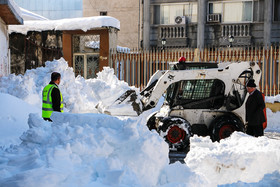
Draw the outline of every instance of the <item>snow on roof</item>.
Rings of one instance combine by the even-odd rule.
[[[107,27],[111,27],[115,28],[120,29],[120,22],[118,19],[108,16],[98,16],[94,17],[72,18],[67,19],[55,20],[33,21],[24,21],[24,25],[13,25],[9,26],[9,33],[13,33],[14,32],[18,33],[27,34],[28,31],[35,31],[56,30],[82,30],[86,32],[88,30],[96,28]]]
[[[21,17],[22,17],[21,10],[20,12],[20,7],[16,4],[14,0],[8,0],[12,6],[15,12]]]
[[[22,19],[23,17],[24,21],[31,20],[48,20],[48,19],[44,17],[33,12],[32,12],[20,7],[21,12],[22,16]]]
[[[86,47],[95,49],[99,49],[100,47],[100,41],[88,41],[90,42],[86,42],[85,45]],[[117,44],[117,52],[128,53],[130,53],[130,48],[126,47],[118,46]]]
[[[22,24],[23,22],[21,15],[22,17],[21,12],[17,4],[12,0],[0,0],[0,8],[1,6],[0,16],[6,24],[12,24],[10,25],[17,24]]]

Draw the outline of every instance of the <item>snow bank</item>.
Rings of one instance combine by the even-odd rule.
[[[40,116],[36,114],[31,114],[28,122],[30,129],[21,136],[22,144],[10,150],[5,156],[9,161],[4,164],[2,161],[0,172],[0,186],[20,186],[21,183],[27,186],[60,186],[99,186],[103,184],[107,185],[146,186],[156,185],[159,176],[163,167],[168,166],[168,147],[164,141],[160,139],[157,134],[151,132],[141,124],[131,120],[122,121],[114,117],[100,114],[85,114],[55,113],[53,117],[53,123],[42,120]],[[16,175],[14,172],[20,168]],[[5,170],[2,169],[5,164]]]
[[[28,127],[27,122],[29,113],[41,113],[41,110],[38,108],[28,104],[22,100],[15,97],[11,95],[7,94],[0,93],[0,109],[1,113],[0,118],[0,147],[8,146],[11,144],[15,144],[13,145],[20,144],[20,141],[21,142],[19,138],[22,134],[24,131],[28,130]]]
[[[279,140],[275,140],[265,137],[253,138],[250,136],[239,132],[235,132],[227,139],[221,140],[219,144],[218,142],[213,143],[208,137],[202,138],[195,136],[191,138],[191,148],[185,160],[186,163],[190,168],[194,172],[207,177],[208,181],[214,183],[214,185],[231,184],[240,181],[248,183],[253,183],[262,180],[265,174],[270,174],[276,171],[279,175],[280,169],[280,147]]]
[[[271,103],[280,102],[280,95],[275,95],[277,96],[267,96],[266,95],[265,100],[267,103]]]
[[[120,21],[115,18],[108,16],[98,16],[94,17],[72,18],[71,19],[51,20],[29,21],[24,21],[24,25],[9,25],[8,29],[9,33],[13,33],[14,32],[24,34],[26,35],[28,31],[35,31],[56,30],[82,30],[85,32],[88,30],[96,28],[107,27],[111,27],[115,28],[120,29]]]
[[[42,89],[50,82],[51,73],[55,71],[61,73],[61,82],[59,86],[62,93],[65,105],[66,111],[77,113],[98,113],[97,109],[95,108],[98,103],[102,103],[104,107],[111,104],[128,89],[134,89],[139,92],[139,90],[133,87],[129,87],[127,83],[123,81],[119,81],[115,75],[113,69],[105,67],[103,71],[98,73],[96,79],[89,79],[85,80],[82,76],[75,77],[73,70],[63,58],[50,62],[46,62],[46,67],[41,67],[31,70],[27,70],[25,74],[17,76],[12,74],[7,77],[0,77],[0,92],[9,94],[19,98],[34,106],[41,108]],[[127,107],[129,108],[125,110],[130,110],[132,106],[123,106],[123,110]]]
[[[263,137],[255,138],[242,133],[235,133],[229,138],[218,143],[214,143],[207,137],[203,138],[195,136],[191,138],[191,150],[185,159],[186,164],[177,163],[168,165],[168,146],[155,131],[149,131],[145,125],[147,116],[155,110],[145,112],[138,117],[115,117],[96,113],[95,105],[101,102],[105,105],[108,105],[127,90],[132,88],[124,82],[117,79],[110,68],[105,68],[96,79],[85,79],[81,77],[75,78],[73,71],[64,60],[60,59],[52,62],[47,62],[45,67],[27,71],[24,75],[16,76],[0,77],[0,94],[1,110],[0,117],[1,121],[0,130],[1,135],[0,144],[0,186],[51,186],[55,187],[88,186],[170,186],[215,186],[219,185],[232,186],[280,186],[280,159],[279,126],[280,112],[272,113],[268,108],[268,126],[266,130],[278,134],[278,139]],[[56,113],[52,114],[53,123],[48,122],[41,119],[41,92],[43,88],[50,81],[50,74],[54,71],[59,71],[62,75],[60,87],[66,103],[66,113]]]

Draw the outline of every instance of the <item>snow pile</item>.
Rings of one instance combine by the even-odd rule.
[[[28,130],[28,124],[27,126],[28,117],[29,113],[41,113],[41,109],[38,108],[29,104],[28,104],[22,100],[12,96],[12,95],[0,93],[0,112],[1,110],[0,119],[0,138],[1,136],[0,142],[0,146],[4,147],[5,145],[9,146],[11,144],[20,144],[21,142],[19,138],[22,134],[24,131]]]
[[[9,25],[9,33],[13,33],[14,32],[24,34],[26,35],[28,31],[35,31],[56,30],[82,30],[85,32],[88,30],[96,28],[107,27],[111,27],[115,28],[119,30],[120,28],[120,21],[115,18],[108,16],[97,16],[95,17],[71,18],[67,19],[55,20],[51,20],[29,21],[24,21],[24,25]]]
[[[70,68],[65,60],[63,58],[50,62],[46,62],[46,67],[42,67],[30,70],[29,70],[23,75],[15,76],[17,75],[12,74],[7,77],[0,77],[0,92],[9,94],[17,97],[25,101],[30,104],[40,107],[42,106],[41,100],[42,96],[41,96],[43,88],[50,82],[51,72],[59,72],[62,78],[59,87],[62,93],[65,105],[66,111],[77,113],[84,113],[88,112],[93,113],[97,113],[96,105],[101,102],[104,107],[111,104],[121,95],[126,91],[124,90],[132,89],[126,82],[120,81],[118,79],[114,74],[113,69],[105,67],[103,71],[98,73],[96,79],[91,79],[85,80],[82,76],[75,77],[73,70],[73,68]],[[132,106],[123,106],[128,107],[128,111]]]
[[[27,71],[25,75],[18,76],[12,75],[0,78],[0,118],[1,122],[0,129],[1,136],[0,143],[0,186],[39,186],[46,187],[53,186],[57,187],[86,186],[171,186],[215,186],[219,185],[240,186],[280,186],[280,153],[279,126],[280,112],[273,113],[268,109],[268,125],[266,131],[278,134],[278,139],[263,137],[255,138],[242,133],[235,132],[230,138],[213,143],[208,136],[204,138],[195,136],[191,138],[191,149],[185,160],[186,164],[177,163],[169,165],[168,154],[168,146],[155,131],[149,131],[146,125],[146,118],[153,110],[145,112],[138,117],[131,118],[127,117],[115,117],[96,113],[95,105],[100,103],[108,105],[127,90],[132,88],[124,82],[117,79],[110,68],[106,68],[98,74],[98,78],[86,80],[81,77],[75,78],[73,71],[64,60],[60,59],[52,62],[47,62],[45,67]],[[42,120],[41,115],[41,92],[43,88],[50,81],[50,74],[54,71],[60,72],[62,76],[60,87],[66,103],[66,113],[52,113],[53,123]],[[123,107],[118,110],[125,110]]]
[[[31,114],[29,118],[29,125],[30,129],[21,136],[22,144],[6,152],[0,154],[10,161],[1,163],[0,176],[0,186],[16,186],[23,184],[26,186],[37,186],[34,184],[40,184],[40,186],[72,186],[83,186],[117,185],[136,186],[134,185],[147,186],[156,185],[162,169],[168,165],[168,147],[164,141],[155,133],[151,132],[141,124],[131,120],[125,120],[123,121],[111,116],[99,114],[67,114],[55,113],[53,117],[53,123],[42,120],[40,116],[36,114]],[[14,172],[19,169],[16,176]]]
[[[252,183],[261,181],[265,174],[269,174],[272,180],[273,179],[273,175],[270,174],[277,171],[279,177],[280,167],[280,145],[279,140],[273,140],[266,137],[253,138],[250,136],[239,132],[235,132],[227,139],[221,140],[220,143],[216,142],[214,143],[208,138],[201,138],[194,136],[191,140],[191,148],[185,160],[186,164],[190,167],[192,171],[201,175],[206,176],[209,181],[215,181],[215,185],[228,184],[237,183],[235,182],[242,181],[248,183]],[[278,180],[273,180],[270,182],[280,182],[279,178]]]
[[[277,96],[268,96],[270,97],[266,96],[265,98],[265,101],[268,103],[273,103],[280,102],[280,95],[275,95]]]

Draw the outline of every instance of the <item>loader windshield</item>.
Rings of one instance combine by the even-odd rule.
[[[225,85],[221,80],[217,79],[200,79],[196,80],[185,80],[177,82],[169,86],[167,90],[167,101],[171,107],[177,106],[179,105],[186,109],[208,109],[215,108],[215,109],[219,108],[223,105]]]

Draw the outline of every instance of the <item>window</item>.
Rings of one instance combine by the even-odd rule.
[[[100,14],[100,16],[107,16],[107,11],[101,11]]]
[[[155,5],[153,9],[153,24],[160,24],[160,5]]]
[[[213,14],[222,13],[222,3],[209,3],[209,14]]]
[[[187,20],[187,22],[197,22],[197,3],[195,2],[191,3],[177,4],[172,4],[154,5],[153,8],[153,24],[176,24],[175,22],[175,18],[178,16],[186,16]]]
[[[249,22],[253,21],[253,1],[232,1],[230,2],[217,2],[219,3],[211,2],[209,3],[208,10],[209,14],[221,14],[222,16],[222,22],[226,23],[243,22]]]
[[[223,82],[217,79],[212,79],[208,80],[204,79],[200,79],[196,80],[188,80],[180,81],[169,86],[167,90],[167,101],[171,107],[179,105],[186,109],[204,109],[219,108],[223,105],[224,101],[224,96],[225,86]]]

